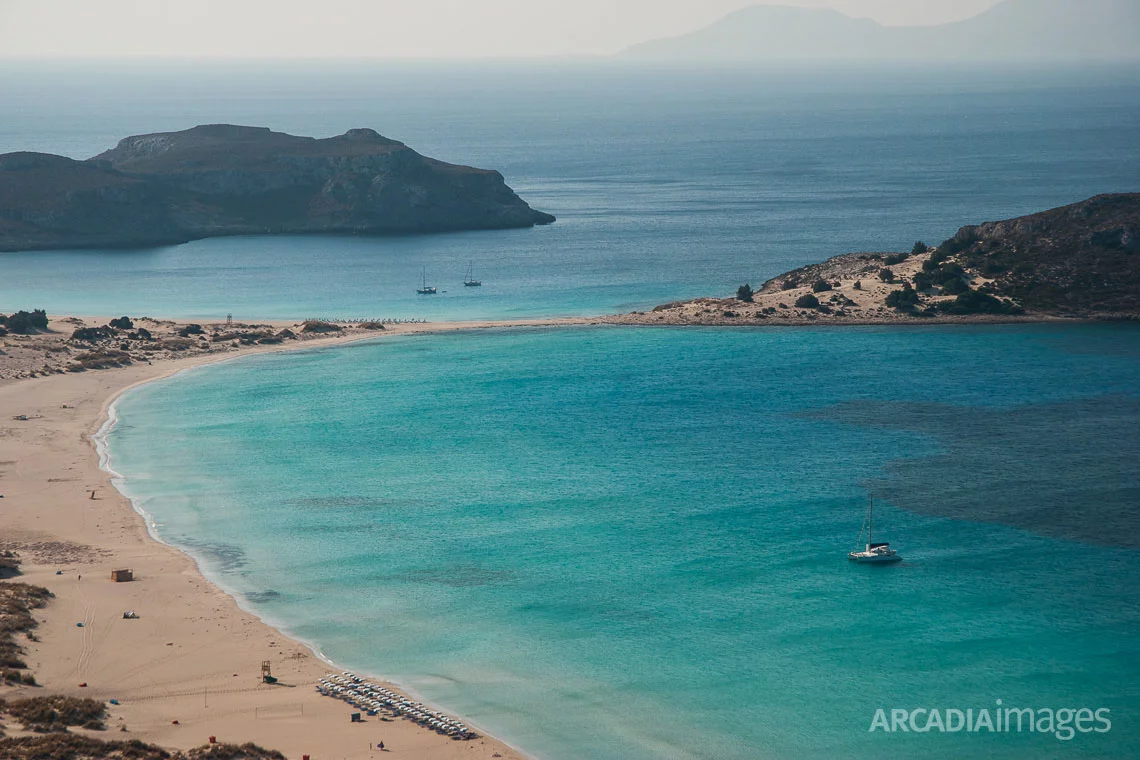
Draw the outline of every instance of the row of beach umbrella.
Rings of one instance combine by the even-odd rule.
[[[459,720],[447,716],[386,687],[366,680],[347,670],[339,674],[329,674],[319,680],[316,687],[321,694],[342,700],[371,715],[387,709],[397,716],[405,717],[438,733],[462,740],[475,739],[478,735]]]

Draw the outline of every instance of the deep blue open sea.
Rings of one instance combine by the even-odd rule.
[[[182,547],[244,604],[345,666],[391,678],[541,758],[832,758],[867,754],[939,758],[1140,757],[1140,327],[1126,325],[1042,326],[805,329],[524,329],[387,338],[346,347],[239,359],[140,387],[121,398],[107,444],[118,481],[165,539]],[[1074,70],[656,70],[600,65],[60,64],[0,62],[0,151],[35,149],[86,158],[131,134],[231,121],[323,137],[366,125],[441,159],[498,169],[529,203],[560,218],[553,226],[524,230],[399,237],[241,237],[144,250],[0,254],[0,311],[43,307],[54,313],[215,317],[376,317],[454,319],[591,314],[644,308],[672,299],[719,293],[834,254],[941,241],[963,224],[1024,214],[1107,192],[1140,190],[1140,70],[1113,68]],[[1007,708],[1111,710],[1108,733],[870,733],[876,708],[992,709],[999,698]],[[876,524],[907,558],[889,569],[849,564],[869,494],[877,494]],[[421,266],[444,294],[416,298]],[[474,293],[460,284],[469,260],[485,286]]]

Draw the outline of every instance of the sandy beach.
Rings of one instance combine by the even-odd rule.
[[[204,579],[189,556],[150,537],[143,520],[100,468],[92,437],[105,421],[110,404],[124,389],[189,368],[235,355],[326,346],[377,336],[353,333],[279,346],[248,346],[231,353],[160,359],[119,368],[0,380],[0,548],[16,550],[22,557],[22,581],[47,587],[56,597],[38,613],[37,641],[25,643],[28,666],[41,686],[0,686],[0,698],[15,698],[49,693],[114,701],[106,732],[75,731],[106,739],[138,739],[170,748],[184,749],[205,744],[212,735],[224,743],[254,742],[298,759],[307,754],[314,760],[392,756],[432,758],[519,758],[525,755],[488,736],[469,741],[455,741],[403,720],[383,721],[377,716],[350,724],[350,706],[316,693],[314,683],[332,668],[307,649],[238,607],[234,599]],[[400,325],[380,335],[500,326],[574,324],[587,320],[538,320],[534,321]],[[267,659],[280,683],[271,686],[261,682],[261,663]],[[112,569],[133,569],[134,582],[112,583]],[[138,619],[123,619],[126,610],[136,611]],[[383,740],[385,755],[375,747]]]

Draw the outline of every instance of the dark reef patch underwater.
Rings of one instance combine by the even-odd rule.
[[[866,480],[867,489],[895,505],[923,514],[956,519],[1000,523],[1053,537],[1140,550],[1140,399],[1107,395],[1065,402],[1023,406],[1010,409],[982,409],[943,404],[865,401],[847,402],[810,416],[861,426],[915,432],[934,437],[944,446],[940,453],[892,460],[884,465],[884,477]]]

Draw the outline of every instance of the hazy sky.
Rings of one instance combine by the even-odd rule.
[[[0,0],[0,56],[93,56],[182,55],[302,57],[352,56],[379,57],[498,57],[605,54],[645,40],[676,35],[707,25],[729,12],[756,2],[741,0]],[[760,3],[833,8],[853,16],[869,17],[890,25],[935,24],[969,17],[995,4],[996,0],[784,0]]]

